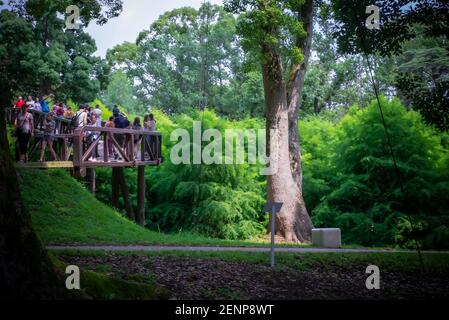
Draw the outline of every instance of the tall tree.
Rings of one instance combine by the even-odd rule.
[[[363,105],[375,98],[364,56],[359,53],[350,54],[340,52],[332,27],[335,23],[335,16],[331,5],[327,2],[322,2],[315,16],[315,24],[320,26],[314,33],[312,49],[314,53],[305,80],[305,87],[303,93],[302,114],[318,113],[325,109],[332,110],[339,108],[343,111],[354,104]],[[373,67],[373,73],[379,87],[379,91],[390,97],[395,95],[395,73],[394,58],[383,57],[376,55],[369,59]]]
[[[123,43],[108,51],[107,58],[110,64],[116,69],[124,71],[136,86],[139,97],[148,104],[158,107],[171,114],[181,112],[191,107],[198,107],[202,103],[223,113],[232,114],[235,110],[233,106],[235,100],[231,99],[236,88],[241,87],[241,81],[234,81],[240,73],[243,57],[243,53],[235,32],[236,19],[230,14],[224,11],[222,7],[206,3],[197,10],[189,7],[180,8],[164,13],[151,25],[149,29],[141,32],[135,43]]]
[[[438,73],[446,75],[445,66],[441,62],[440,58],[447,59],[448,49],[447,42],[449,31],[448,23],[449,19],[449,3],[444,0],[394,0],[390,1],[382,0],[373,1],[369,0],[360,1],[356,0],[332,0],[336,22],[334,26],[334,34],[338,40],[340,52],[350,53],[379,54],[383,56],[400,55],[403,51],[405,42],[412,40],[419,40],[420,35],[429,38],[445,39],[445,45],[439,48],[430,49],[423,52],[415,52],[415,57],[406,64],[401,66],[403,74],[406,70],[412,71],[412,65],[418,63],[422,65],[414,72],[405,72],[399,79],[398,86],[402,93],[409,95],[409,100],[412,96],[415,106],[424,116],[427,121],[443,130],[447,130],[449,121],[449,97],[447,89],[447,81],[444,76],[436,82],[425,75],[429,82],[424,86],[418,78],[424,69],[433,73],[430,77],[435,77],[435,73],[430,69],[440,64]],[[366,15],[366,6],[375,5],[381,10],[379,30],[370,30],[365,27]],[[434,62],[428,60],[431,55],[438,60]]]
[[[61,61],[58,57],[63,47],[59,44],[51,45],[41,39],[36,39],[37,35],[46,35],[37,29],[43,24],[37,24],[30,15],[33,10],[37,10],[35,14],[45,21],[45,16],[39,8],[47,12],[44,5],[63,4],[65,1],[26,1],[9,1],[14,11],[4,10],[0,11],[0,173],[1,177],[0,184],[0,276],[1,298],[18,299],[62,299],[70,295],[37,236],[32,229],[30,218],[22,202],[16,171],[11,158],[5,120],[5,108],[9,103],[14,91],[23,89],[32,90],[43,79],[50,79],[57,76],[54,67],[60,67]],[[99,10],[93,10],[89,16],[100,21],[105,18],[101,12],[101,4],[105,3],[109,6],[122,3],[118,1],[88,1],[91,6]],[[45,46],[45,55],[40,51]],[[48,34],[48,39],[55,35]]]
[[[17,92],[38,93],[47,94],[55,92],[59,100],[70,98],[77,102],[91,101],[101,88],[102,82],[108,79],[103,74],[108,72],[105,62],[92,55],[96,50],[95,42],[88,34],[83,31],[83,26],[87,26],[92,20],[102,24],[109,18],[119,14],[122,4],[121,0],[105,1],[93,1],[36,0],[23,1],[11,0],[8,9],[1,12],[4,23],[1,32],[6,41],[1,42],[5,48],[0,54],[0,63],[5,71],[2,75],[9,83],[1,93],[10,96]],[[80,9],[82,24],[79,30],[67,30],[65,22],[60,16],[66,14],[66,8],[70,5],[77,5]],[[25,32],[24,37],[19,40],[13,36]],[[23,72],[17,73],[20,68]]]
[[[225,8],[230,12],[242,14],[238,27],[238,32],[244,37],[243,44],[245,49],[258,53],[260,58],[263,76],[267,125],[267,132],[271,139],[271,130],[275,132],[278,148],[276,156],[278,160],[277,172],[268,177],[268,200],[285,203],[277,218],[276,233],[289,242],[305,241],[310,240],[312,225],[302,194],[302,174],[300,144],[298,133],[298,120],[301,94],[304,84],[304,79],[310,55],[313,30],[313,0],[291,0],[285,1],[263,0],[230,0],[225,2]]]
[[[399,73],[397,76],[397,86],[402,97],[406,99],[412,107],[420,112],[427,123],[433,125],[441,131],[449,131],[449,43],[447,37],[430,37],[422,35],[422,27],[416,26],[419,30],[416,39],[403,44],[403,54],[398,57],[399,67]]]

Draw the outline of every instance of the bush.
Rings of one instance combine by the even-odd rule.
[[[380,117],[377,102],[373,102],[367,109],[352,108],[335,129],[336,138],[324,136],[315,129],[322,138],[313,138],[323,143],[321,148],[334,150],[332,152],[317,148],[309,150],[315,150],[314,159],[305,161],[305,170],[310,170],[304,177],[304,186],[320,186],[315,190],[310,190],[309,199],[316,199],[308,203],[315,204],[320,196],[324,204],[312,207],[314,223],[318,226],[334,226],[343,228],[343,238],[346,243],[356,243],[366,245],[389,245],[394,244],[409,247],[416,236],[424,247],[444,247],[449,213],[448,203],[449,197],[449,178],[448,173],[449,151],[447,147],[445,134],[439,134],[423,123],[420,115],[416,112],[407,110],[398,100],[381,100],[391,141],[403,184],[405,199],[403,198],[399,177],[395,169]],[[416,228],[415,234],[409,233],[410,222],[408,217],[412,217]],[[323,191],[331,189],[329,193],[323,197]]]

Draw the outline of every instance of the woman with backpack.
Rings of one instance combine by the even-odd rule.
[[[15,123],[15,135],[17,139],[17,145],[19,157],[19,162],[24,163],[27,159],[27,152],[28,146],[30,139],[33,134],[34,130],[34,125],[33,118],[32,114],[28,112],[28,107],[25,103],[21,108],[16,118]]]

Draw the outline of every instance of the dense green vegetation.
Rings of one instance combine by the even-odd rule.
[[[312,128],[307,128],[308,120],[303,123],[304,149],[306,153],[305,170],[305,187],[309,205],[313,210],[312,218],[317,226],[337,226],[342,228],[344,240],[348,243],[356,243],[367,245],[392,244],[411,247],[411,238],[418,238],[425,248],[448,248],[448,204],[449,184],[448,167],[449,163],[448,134],[437,134],[433,129],[424,124],[420,115],[416,112],[406,110],[398,100],[388,101],[382,98],[382,103],[405,193],[405,199],[402,198],[398,173],[396,171],[388,148],[384,130],[379,121],[380,116],[376,101],[365,109],[354,108],[336,125],[324,120],[318,121],[314,118]],[[416,234],[412,235],[409,214],[416,226]],[[319,139],[317,144],[309,146],[308,141]]]
[[[256,129],[265,128],[264,93],[258,45],[267,39],[249,21],[263,22],[254,1],[243,2],[252,5],[252,11],[245,11],[238,1],[227,1],[227,9],[205,3],[200,9],[182,8],[165,13],[138,36],[135,42],[126,42],[108,51],[107,61],[94,57],[95,42],[84,30],[65,32],[63,20],[58,16],[66,2],[57,0],[54,6],[46,6],[46,1],[35,0],[25,3],[13,1],[12,11],[3,10],[0,15],[0,58],[2,65],[2,100],[11,101],[15,94],[55,92],[56,99],[65,100],[72,106],[89,101],[101,107],[104,121],[110,116],[112,105],[117,104],[131,117],[153,112],[163,137],[164,163],[158,168],[147,168],[146,226],[155,232],[148,232],[131,224],[111,209],[98,203],[81,188],[71,189],[72,181],[63,173],[21,172],[26,201],[31,207],[38,230],[46,242],[134,242],[169,243],[172,238],[161,233],[187,234],[187,240],[211,242],[208,238],[244,240],[265,236],[268,218],[260,210],[266,199],[266,178],[259,175],[258,165],[175,165],[170,162],[170,133],[179,127],[192,132],[193,121],[201,121],[203,129]],[[384,8],[391,25],[375,34],[355,29],[351,6],[357,6],[358,15],[365,14],[363,1],[331,1],[316,7],[315,22],[320,25],[314,34],[311,57],[306,73],[299,117],[303,173],[303,195],[315,227],[341,227],[345,244],[412,247],[414,238],[425,248],[449,249],[449,137],[447,133],[447,38],[443,28],[429,24],[426,13],[408,16],[398,14],[396,6]],[[276,1],[274,16],[282,20],[281,29],[302,38],[305,31],[288,12],[289,6],[304,6],[304,1]],[[120,1],[110,1],[103,7],[83,8],[82,21],[104,23],[106,18],[118,15],[121,9]],[[399,171],[395,170],[379,112],[366,62],[370,64],[377,87],[384,96],[381,100]],[[98,169],[97,199],[111,203],[110,169]],[[302,60],[302,52],[292,50],[290,38],[269,39],[278,44],[287,65]],[[136,207],[136,171],[125,170],[132,201]],[[60,197],[68,201],[46,201],[54,190],[61,190]],[[366,61],[362,41],[365,37],[371,40]],[[395,33],[405,34],[404,41],[391,40]],[[16,33],[23,35],[20,44],[14,41]],[[46,210],[57,213],[58,217],[45,215]],[[110,230],[102,228],[111,218]],[[88,215],[91,208],[98,216]],[[92,226],[86,234],[84,225]],[[412,232],[411,219],[416,228]]]
[[[367,246],[383,246],[387,245],[413,247],[412,238],[417,237],[424,248],[448,249],[449,151],[449,136],[445,133],[439,133],[424,123],[418,112],[408,110],[397,100],[382,99],[382,104],[404,187],[406,199],[402,199],[399,182],[388,147],[376,101],[365,108],[354,106],[338,122],[333,112],[307,116],[300,124],[300,135],[303,142],[304,182],[304,195],[316,227],[342,227],[344,244],[357,244]],[[243,165],[224,166],[174,165],[169,161],[165,161],[160,168],[147,169],[147,225],[150,229],[171,232],[187,231],[224,239],[247,239],[264,233],[267,217],[261,213],[264,196],[264,179],[258,176],[257,166]],[[160,112],[156,113],[160,130],[164,135],[164,156],[167,160],[172,146],[168,133],[177,127],[192,130],[192,120],[203,120],[203,130],[210,128],[227,129],[261,128],[261,122],[253,119],[231,121],[218,117],[213,111],[199,112],[192,109],[188,115],[169,117]],[[98,197],[107,203],[110,198],[110,170],[99,170],[100,187]],[[130,169],[128,176],[132,195],[136,189],[136,174]],[[412,236],[409,214],[418,228]]]

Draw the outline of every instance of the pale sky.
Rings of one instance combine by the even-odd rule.
[[[98,50],[96,54],[105,57],[107,50],[126,41],[134,42],[141,31],[148,28],[160,15],[167,11],[177,8],[188,6],[198,9],[205,0],[123,0],[123,11],[119,17],[109,20],[107,24],[101,26],[91,23],[86,30],[96,41]],[[223,0],[209,0],[213,4],[223,4]]]

